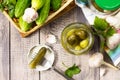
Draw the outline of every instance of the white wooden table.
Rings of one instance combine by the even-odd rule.
[[[89,54],[82,55],[80,56],[76,56],[69,54],[65,51],[61,45],[60,40],[61,31],[62,31],[65,26],[71,23],[76,22],[80,22],[87,23],[86,19],[84,18],[83,14],[80,9],[80,8],[77,7],[75,8],[69,12],[57,19],[46,26],[42,27],[42,28],[26,38],[21,38],[21,37],[18,32],[14,27],[6,18],[1,12],[0,15],[0,80],[67,80],[62,76],[58,74],[58,73],[53,70],[49,70],[42,72],[38,72],[34,70],[29,69],[28,67],[27,58],[27,54],[30,48],[36,44],[45,43],[45,41],[46,35],[50,34],[54,34],[57,38],[57,43],[50,45],[53,49],[55,52],[55,64],[60,70],[65,71],[66,69],[62,64],[63,61],[67,66],[72,66],[74,63],[80,66],[81,70],[82,70],[81,73],[73,77],[76,80],[120,80],[120,71],[114,71],[113,69],[107,68],[107,72],[104,77],[100,77],[100,68],[93,69],[88,66],[88,62]],[[89,53],[96,51],[95,46],[94,49],[90,52]],[[97,47],[97,42],[96,45]]]

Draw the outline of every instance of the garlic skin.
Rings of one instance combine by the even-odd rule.
[[[47,42],[51,44],[56,43],[57,40],[55,36],[56,35],[48,34],[46,39],[46,43]]]
[[[89,66],[94,68],[99,67],[103,64],[107,66],[116,70],[120,70],[118,68],[108,63],[103,60],[103,54],[99,52],[97,52],[93,54],[89,59]]]
[[[119,23],[120,18],[111,16],[109,17],[107,17],[106,20],[109,24],[117,29],[120,29],[120,21]]]
[[[96,67],[100,67],[102,65],[103,61],[103,57],[102,53],[98,52],[96,52],[96,53],[92,55],[89,59],[89,66],[95,68]]]
[[[120,29],[116,31],[118,32],[116,33],[120,33]]]
[[[27,8],[24,13],[23,17],[22,17],[24,21],[27,21],[25,22],[30,23],[34,21],[38,18],[38,14],[36,10],[32,8]]]
[[[100,68],[100,77],[102,77],[106,74],[107,70],[104,68]]]
[[[118,44],[120,44],[120,33],[114,33],[116,34],[112,34],[114,35],[107,38],[107,46],[109,49],[113,49],[117,47]]]
[[[120,12],[119,12],[114,16],[108,16],[106,19],[106,20],[109,24],[117,29],[117,30],[120,29],[120,21],[119,23],[120,19]]]
[[[119,12],[114,16],[120,19],[120,12]]]

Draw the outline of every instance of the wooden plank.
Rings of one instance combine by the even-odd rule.
[[[1,12],[0,14],[0,79],[3,80],[9,80],[9,22]]]
[[[107,71],[104,76],[100,77],[100,80],[120,80],[120,76],[118,75],[120,75],[120,71],[116,71],[110,68],[106,68]]]
[[[57,40],[58,41],[54,44],[49,44],[53,49],[55,52],[55,58],[56,62],[55,60],[55,65],[56,67],[62,69],[60,70],[64,71],[66,70],[66,66],[65,68],[62,64],[63,61],[66,65],[70,66],[74,64],[74,56],[70,54],[69,54],[65,51],[61,45],[60,40],[61,32],[64,28],[66,26],[70,23],[75,22],[74,13],[75,8],[74,10],[73,8],[73,10],[67,13],[61,17],[57,19],[51,23],[49,25],[42,28],[41,27],[40,36],[40,43],[46,43],[46,41],[45,41],[48,34],[52,34],[56,36]],[[46,80],[46,78],[44,77],[48,77],[48,78],[47,80],[57,80],[55,79],[60,80],[66,80],[65,78],[60,75],[58,75],[58,73],[51,71],[47,71],[45,72],[41,72],[41,80]]]
[[[62,65],[62,61],[63,62],[69,66],[71,66],[75,63],[80,66],[81,70],[82,70],[81,73],[75,76],[74,75],[74,79],[79,80],[99,80],[99,68],[95,69],[89,68],[88,62],[89,54],[82,55],[80,56],[76,56],[69,54],[63,49],[60,43],[60,40],[61,32],[65,26],[66,26],[71,23],[76,22],[80,22],[88,24],[80,9],[81,8],[77,8],[73,10],[69,13],[68,13],[55,21],[52,22],[51,25],[44,28],[42,28],[41,34],[40,38],[41,36],[41,43],[46,43],[45,41],[46,37],[48,34],[52,34],[56,36],[58,40],[56,44],[53,44],[51,45],[56,53],[56,57],[57,55],[56,60],[57,60],[56,62],[56,66],[60,68],[60,69],[64,71],[67,69]],[[49,72],[47,75],[47,71],[45,74],[44,72],[40,75],[43,76],[48,76]],[[49,80],[51,80],[53,79],[53,78],[51,79],[50,78],[52,78],[50,76],[52,76],[55,74],[51,74],[50,73],[49,78]],[[57,78],[60,79],[56,76],[54,76],[54,78],[55,80]],[[44,80],[44,77],[41,79]],[[94,52],[96,51],[91,51]]]
[[[13,26],[12,24],[11,27],[11,47],[10,45],[11,49],[11,80],[39,80],[39,72],[38,72],[34,70],[29,69],[27,60],[27,56],[29,49],[37,44],[39,44],[39,31],[38,31],[29,37],[25,38],[21,38],[18,32]]]
[[[81,71],[81,73],[76,76],[75,77],[76,80],[99,80],[99,68],[97,69],[93,69],[89,67],[88,62],[89,57],[89,53],[95,52],[95,51],[91,51],[86,54],[81,55],[79,56],[75,56],[75,59],[73,60],[75,60],[77,65],[80,65]],[[75,15],[76,21],[81,23],[88,24],[89,26],[89,24],[85,18],[83,14],[81,9],[78,7],[77,7],[75,11]],[[95,50],[95,48],[93,49]]]

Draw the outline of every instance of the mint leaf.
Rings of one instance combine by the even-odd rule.
[[[106,35],[106,37],[112,36],[115,32],[116,34],[116,30],[110,26],[111,27],[107,30]]]
[[[94,28],[97,30],[103,31],[107,29],[109,24],[103,19],[102,18],[98,18],[96,15],[94,22]]]
[[[73,66],[69,68],[65,71],[65,75],[71,78],[74,76],[72,75],[79,74],[81,70],[80,68],[79,70],[79,67],[74,64]]]
[[[109,24],[105,19],[100,18],[96,16],[94,22],[94,26],[93,26],[96,31],[98,35],[101,35],[105,38],[111,36],[115,33],[116,33],[116,30],[111,26]]]

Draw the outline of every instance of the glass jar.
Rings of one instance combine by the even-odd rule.
[[[62,32],[61,37],[61,41],[62,45],[65,49],[66,50],[70,53],[77,55],[83,54],[89,51],[92,47],[94,42],[94,38],[90,27],[84,24],[80,23],[71,23],[73,24],[69,24],[67,27],[66,26]]]
[[[116,12],[120,11],[120,0],[88,0],[89,5],[88,3],[88,5],[90,9],[99,14],[108,14],[106,15],[111,14],[109,15],[113,14],[118,13]]]
[[[75,0],[76,4],[81,7],[81,5],[84,5],[88,7],[89,9],[98,14],[107,15],[105,14],[109,15],[112,15],[118,12],[119,10],[120,12],[120,0]]]

